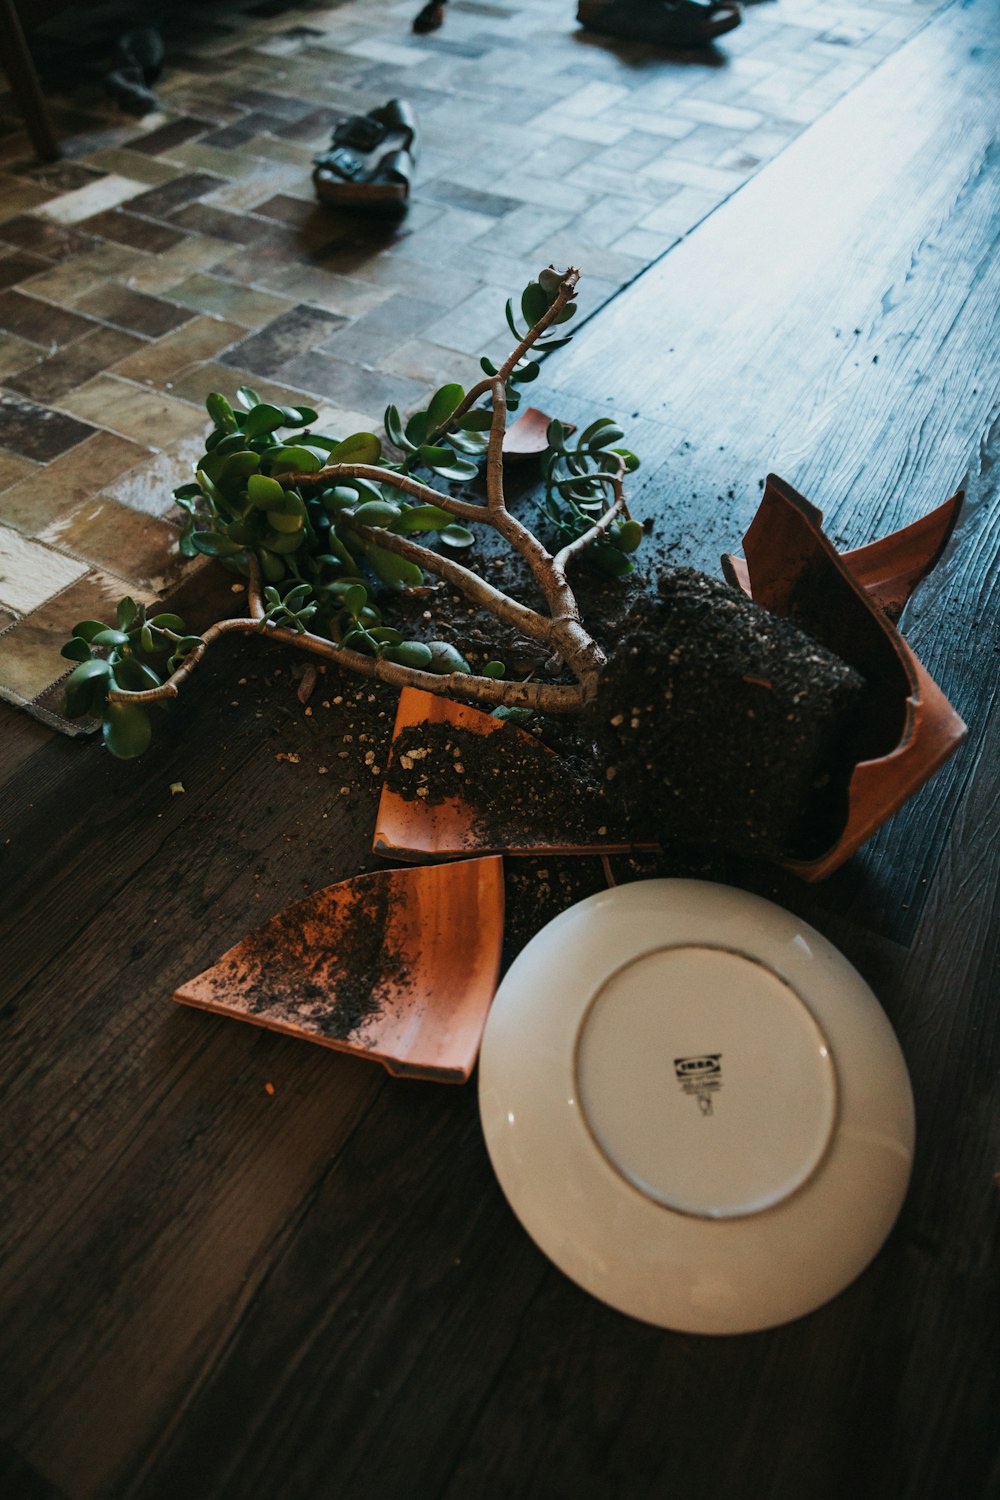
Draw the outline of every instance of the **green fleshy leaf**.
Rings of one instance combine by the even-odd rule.
[[[116,647],[128,644],[128,635],[123,631],[112,628],[103,628],[92,637],[91,644],[103,647]]]
[[[286,424],[287,418],[283,409],[266,402],[259,402],[248,412],[243,424],[244,435],[249,438],[255,438],[272,432]]]
[[[407,588],[420,586],[423,582],[423,574],[420,568],[413,562],[374,544],[363,542],[364,552],[370,564],[381,581],[391,588],[402,591]]]
[[[454,645],[445,641],[432,641],[427,643],[431,656],[427,669],[440,675],[455,673],[471,674],[471,667]]]
[[[329,452],[328,459],[329,464],[351,464],[366,465],[377,464],[381,456],[381,444],[377,436],[368,432],[359,432],[349,436]]]
[[[462,458],[456,454],[452,454],[447,461],[436,462],[428,465],[435,474],[443,478],[458,481],[468,481],[478,477],[479,470],[476,464]]]
[[[86,714],[103,702],[108,690],[111,676],[111,667],[105,659],[92,659],[83,663],[72,672],[65,683],[63,706],[66,717],[75,718]]]
[[[235,432],[238,424],[230,402],[223,394],[214,391],[206,398],[206,407],[208,414],[215,426],[224,432],[231,433]]]
[[[134,657],[127,657],[116,663],[113,669],[113,676],[115,684],[118,688],[130,691],[145,691],[161,686],[161,679],[154,670]]]
[[[449,513],[438,507],[428,504],[421,504],[407,507],[402,510],[399,522],[393,529],[400,534],[407,535],[422,532],[438,531],[451,524],[452,518]]]
[[[249,411],[260,403],[260,398],[256,391],[247,386],[241,386],[237,392],[237,398],[246,411]]]
[[[461,431],[478,432],[487,432],[491,427],[493,418],[491,412],[485,408],[477,407],[468,412],[459,419],[459,427]]]
[[[521,313],[529,330],[533,328],[547,312],[550,304],[547,294],[538,282],[530,282],[523,292],[521,299]]]
[[[63,646],[60,653],[62,657],[72,661],[83,662],[89,661],[93,656],[90,647],[80,636],[75,636]]]
[[[474,544],[475,536],[467,527],[457,524],[450,524],[439,531],[440,539],[451,547],[457,549],[464,549]]]
[[[221,533],[205,531],[195,533],[192,539],[195,550],[205,555],[216,558],[223,558],[233,556],[243,550],[240,544]]]
[[[223,486],[234,482],[239,486],[244,479],[258,472],[260,464],[260,455],[249,449],[241,449],[226,456],[218,477],[218,483]]]
[[[117,625],[120,630],[129,630],[139,612],[139,607],[133,598],[126,596],[119,600],[116,610]]]
[[[461,385],[454,383],[444,385],[435,392],[427,409],[429,428],[433,429],[443,426],[453,414],[463,399],[465,393]]]
[[[250,474],[247,483],[247,494],[252,505],[258,509],[267,510],[279,507],[284,501],[285,491],[277,480],[263,474]]]
[[[104,622],[93,620],[84,620],[75,625],[71,634],[89,643],[93,641],[95,636],[107,628]]]
[[[383,421],[386,433],[391,443],[396,447],[406,451],[411,451],[413,446],[405,436],[400,414],[396,405],[389,405],[385,411]]]
[[[430,430],[430,422],[426,411],[417,411],[410,416],[405,428],[405,436],[410,444],[417,447],[424,442]]]
[[[355,510],[353,520],[359,524],[381,527],[392,527],[400,518],[402,513],[399,507],[387,501],[381,500],[374,500],[363,503]]]
[[[185,631],[185,624],[181,617],[172,613],[161,613],[151,618],[149,622],[154,627],[179,633]]]
[[[267,469],[272,474],[294,471],[311,474],[322,468],[327,460],[327,455],[318,453],[310,448],[302,446],[287,446],[266,454]]]
[[[387,659],[404,666],[420,670],[429,670],[433,659],[431,649],[425,643],[414,641],[403,641],[398,645],[388,649],[383,653]]]
[[[111,753],[118,759],[130,759],[139,756],[147,749],[151,739],[151,725],[147,714],[141,706],[127,703],[109,703],[107,707],[107,712],[102,731],[105,744]]]
[[[499,679],[505,676],[506,668],[503,662],[496,660],[491,660],[483,666],[482,673],[485,677]]]

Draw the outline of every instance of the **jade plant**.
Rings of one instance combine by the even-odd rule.
[[[608,417],[576,434],[555,420],[547,427],[540,512],[548,546],[509,510],[504,494],[503,445],[509,417],[546,356],[569,340],[564,328],[575,313],[578,272],[547,269],[526,287],[520,299],[520,321],[511,301],[506,314],[516,345],[501,365],[482,359],[483,377],[467,391],[447,383],[405,420],[393,405],[384,415],[385,440],[365,431],[340,439],[314,430],[315,410],[274,405],[243,386],[237,409],[216,392],[205,402],[213,425],[193,481],[174,491],[187,519],[179,541],[182,554],[215,557],[246,582],[247,614],[215,622],[201,635],[191,634],[180,617],[122,599],[113,625],[91,620],[78,623],[62,655],[79,663],[66,682],[67,716],[101,715],[106,745],[123,759],[143,753],[152,735],[147,707],[173,699],[214,641],[224,634],[259,633],[378,681],[461,697],[506,713],[522,710],[572,712],[594,699],[605,658],[585,627],[567,576],[569,564],[584,555],[612,578],[627,574],[644,531],[627,509],[622,480],[639,462],[623,444],[624,432]],[[387,596],[428,590],[429,573],[563,661],[572,682],[506,680],[503,662],[491,660],[478,675],[449,641],[411,639],[382,615]],[[546,603],[547,613],[524,606],[457,559],[473,542],[475,524],[490,526],[525,560]],[[461,491],[483,479],[485,496],[474,500]],[[444,545],[445,553],[415,538],[422,536]]]

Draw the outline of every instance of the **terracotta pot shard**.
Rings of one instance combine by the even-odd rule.
[[[501,848],[477,829],[479,808],[462,795],[435,801],[405,798],[384,783],[380,797],[372,851],[388,858],[411,861],[450,859],[489,852],[516,855],[610,854],[659,848],[654,841],[639,842],[618,836],[597,836],[587,843],[570,841],[551,819],[548,826],[541,820],[530,836],[508,835]],[[427,724],[446,724],[477,735],[489,735],[499,731],[531,739],[524,731],[476,708],[407,686],[401,691],[393,733],[394,746],[407,729]],[[391,767],[397,750],[391,749],[389,763]]]
[[[511,461],[526,460],[544,455],[548,448],[547,432],[552,418],[538,409],[529,406],[507,429],[504,435],[502,449],[504,458]],[[574,424],[562,423],[565,434],[570,435],[577,430]]]
[[[216,964],[180,986],[174,997],[178,1002],[242,1020],[382,1063],[395,1076],[460,1083],[469,1079],[498,979],[503,932],[504,890],[501,858],[494,857],[426,867],[379,871],[327,887],[286,909],[225,953]]]
[[[965,736],[966,727],[893,624],[916,585],[937,562],[956,524],[963,496],[959,493],[919,521],[863,548],[840,554],[822,531],[823,514],[779,477],[769,474],[757,514],[744,537],[745,560],[726,553],[721,562],[726,579],[771,612],[789,617],[862,673],[869,685],[868,703],[857,741],[862,750],[849,780],[847,820],[835,844],[814,860],[786,860],[786,867],[809,881],[821,880],[834,871],[946,761]]]

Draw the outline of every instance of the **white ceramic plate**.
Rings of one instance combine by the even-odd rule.
[[[491,1161],[512,1208],[536,1243],[567,1275],[607,1304],[651,1323],[679,1330],[723,1334],[763,1329],[805,1314],[835,1295],[861,1272],[884,1242],[905,1196],[913,1153],[913,1104],[905,1063],[887,1019],[860,975],[819,933],[776,905],[736,889],[697,880],[651,880],[608,890],[579,903],[548,924],[519,955],[496,994],[480,1056],[480,1110]]]

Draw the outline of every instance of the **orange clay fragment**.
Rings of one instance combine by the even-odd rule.
[[[568,842],[557,827],[540,826],[531,838],[512,838],[501,849],[489,844],[475,831],[477,808],[462,796],[433,803],[417,798],[407,799],[383,785],[377,814],[373,851],[388,858],[411,861],[457,858],[466,855],[493,852],[515,855],[607,854],[659,848],[656,843],[602,836],[586,843]],[[444,723],[480,736],[502,731],[530,738],[523,730],[479,710],[418,689],[404,688],[401,693],[393,732],[394,742],[406,730],[420,725]],[[389,765],[393,762],[394,751],[390,750]]]
[[[471,1073],[498,978],[503,930],[504,896],[502,861],[495,857],[437,866],[379,871],[327,887],[286,909],[225,953],[215,965],[180,986],[174,997],[177,1001],[380,1062],[395,1076],[464,1083]]]

